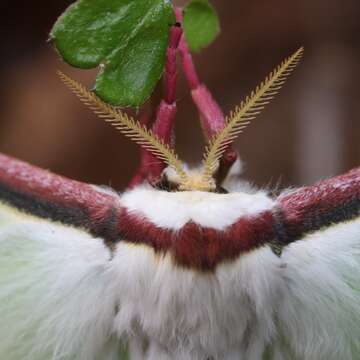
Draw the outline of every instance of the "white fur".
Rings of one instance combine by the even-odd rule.
[[[127,334],[130,338],[143,339],[150,343],[142,358],[151,359],[185,359],[204,360],[211,356],[217,359],[258,359],[266,344],[275,335],[274,313],[282,283],[280,261],[267,246],[263,248],[243,256],[235,262],[218,266],[215,273],[202,273],[177,267],[173,262],[170,255],[163,256],[157,255],[150,248],[123,243],[118,246],[113,263],[113,278],[118,287],[119,311],[115,320],[115,328],[119,335]]]
[[[121,244],[117,250],[114,268],[126,294],[119,294],[121,307],[115,322],[115,327],[119,334],[127,333],[131,336],[149,341],[150,346],[141,359],[205,359],[210,356],[219,359],[236,359],[257,360],[261,359],[266,346],[272,346],[272,360],[354,360],[358,359],[360,338],[360,219],[333,226],[323,231],[318,231],[284,249],[283,256],[279,259],[266,247],[240,257],[236,262],[220,265],[214,274],[202,274],[178,268],[173,263],[170,256],[158,257],[146,247]],[[131,276],[126,277],[125,265]],[[138,286],[133,285],[136,276]]]
[[[112,340],[112,325],[115,314],[115,296],[109,289],[113,284],[110,275],[110,252],[103,244],[103,240],[93,238],[82,231],[22,215],[6,207],[0,205],[0,219],[9,219],[8,224],[0,226],[0,359],[10,360],[119,360],[119,341]]]
[[[214,273],[204,273],[176,266],[170,254],[164,255],[155,254],[149,247],[120,242],[113,255],[104,245],[102,239],[96,239],[80,230],[21,214],[6,206],[0,205],[0,359],[13,360],[120,360],[120,337],[129,338],[133,360],[204,360],[211,356],[217,360],[261,360],[266,347],[272,360],[357,360],[359,351],[360,319],[360,219],[318,231],[284,249],[282,257],[278,258],[267,246],[242,255],[235,261],[220,264]],[[125,194],[121,200],[132,212],[139,212],[159,226],[177,229],[188,220],[222,230],[242,216],[251,215],[271,207],[273,203],[265,194],[252,195],[240,193],[225,195],[208,194],[199,192],[175,194],[156,191],[141,187]]]
[[[219,230],[223,230],[234,223],[240,218],[244,216],[250,216],[272,208],[275,204],[265,193],[260,191],[254,194],[243,193],[217,194],[212,193],[195,191],[183,192],[168,192],[155,190],[147,186],[143,186],[135,189],[124,194],[121,199],[121,203],[131,212],[143,215],[153,223],[163,228],[178,230],[182,228],[185,224],[191,221],[196,223],[204,227],[208,227]]]

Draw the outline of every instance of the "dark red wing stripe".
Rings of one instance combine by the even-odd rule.
[[[280,197],[278,201],[280,205],[278,215],[277,228],[278,240],[284,245],[290,243],[299,239],[308,233],[325,228],[331,225],[353,219],[360,216],[360,168],[357,168],[344,175],[325,180],[318,183],[313,186],[301,188],[285,196]]]
[[[49,218],[55,221],[60,221],[66,224],[69,224],[77,226],[83,226],[89,222],[89,215],[87,210],[77,205],[69,205],[57,204],[47,200],[47,199],[37,197],[32,194],[16,190],[0,182],[0,199],[6,203],[10,204],[18,209],[42,218]]]
[[[68,179],[0,154],[0,199],[20,209],[38,216],[85,228],[95,236],[101,237],[108,243],[112,244],[123,239],[128,242],[147,245],[159,253],[172,252],[176,261],[183,266],[207,271],[212,270],[221,262],[235,259],[240,255],[266,244],[276,241],[283,246],[302,238],[305,234],[339,222],[348,220],[360,215],[360,168],[338,177],[323,181],[311,187],[305,187],[279,198],[277,211],[267,211],[252,217],[242,218],[222,232],[209,228],[203,228],[192,222],[188,223],[179,232],[160,228],[139,214],[129,213],[121,207],[117,196],[97,191],[94,187]]]
[[[0,199],[5,202],[19,209],[37,216],[84,228],[90,231],[93,235],[102,237],[109,241],[116,241],[114,232],[118,218],[118,206],[116,201],[116,197],[101,192],[89,185],[68,179],[4,155],[0,153]]]

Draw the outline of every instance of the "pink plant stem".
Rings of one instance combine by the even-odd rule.
[[[225,125],[225,117],[220,107],[206,86],[199,81],[195,66],[184,35],[180,38],[179,51],[181,55],[182,67],[191,91],[192,98],[199,112],[201,121],[201,125],[205,136],[208,141],[212,139],[218,132],[222,130]],[[231,167],[236,160],[238,156],[231,146],[229,146],[221,160],[219,169],[217,175],[216,175],[218,182],[221,182],[226,176]],[[181,25],[182,21],[182,8],[176,8],[176,19]]]
[[[176,58],[179,42],[182,36],[182,27],[175,25],[170,29],[169,42],[167,50],[164,78],[165,88],[165,92],[164,97],[161,101],[156,114],[156,118],[152,128],[153,132],[166,144],[173,146],[173,132],[175,119],[177,111],[176,100],[177,68]],[[162,172],[166,166],[164,162],[160,160],[152,154],[145,150],[146,151],[142,151],[140,168],[130,183],[129,187],[133,187],[141,183],[146,179],[151,183],[155,183],[159,182]]]
[[[142,183],[143,183],[147,176],[149,169],[150,162],[149,156],[150,156],[149,152],[142,148],[140,150],[140,164],[135,174],[128,185],[128,188],[132,188]],[[140,122],[141,124],[147,128],[149,128],[151,121],[151,111],[146,111],[141,115]]]

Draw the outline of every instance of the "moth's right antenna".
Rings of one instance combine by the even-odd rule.
[[[202,181],[206,183],[211,181],[218,166],[218,162],[228,147],[237,137],[250,122],[251,120],[255,118],[277,93],[285,82],[287,78],[295,68],[302,56],[304,51],[303,46],[291,56],[282,62],[250,95],[230,115],[227,119],[225,127],[211,140],[207,148],[204,158],[204,169]]]
[[[80,99],[84,103],[90,107],[98,116],[111,124],[122,133],[153,154],[158,158],[173,168],[179,176],[182,182],[185,183],[188,181],[188,176],[184,170],[181,162],[175,152],[152,132],[131,117],[117,109],[117,108],[102,101],[98,96],[86,89],[83,85],[72,79],[60,71],[58,73],[61,79]]]

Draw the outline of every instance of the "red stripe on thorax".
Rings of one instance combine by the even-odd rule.
[[[267,211],[253,217],[244,217],[223,231],[208,228],[204,228],[192,222],[187,223],[182,229],[177,231],[158,227],[145,218],[138,214],[130,213],[123,209],[119,223],[119,232],[125,240],[131,242],[139,244],[149,245],[157,252],[164,252],[171,251],[176,261],[183,266],[207,270],[212,270],[221,262],[237,258],[242,253],[247,252],[272,240],[275,235],[273,225],[273,216],[271,212]]]

